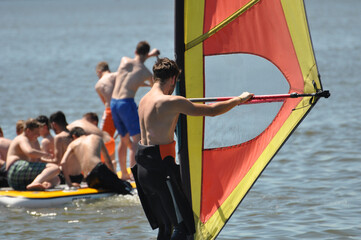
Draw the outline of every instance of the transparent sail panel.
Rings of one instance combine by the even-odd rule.
[[[289,84],[277,67],[267,60],[258,56],[246,54],[232,54],[228,55],[211,56],[205,58],[205,97],[213,97],[238,96],[244,91],[252,92],[256,95],[283,94],[289,92]],[[267,103],[244,105],[236,107],[229,112],[223,115],[214,117],[205,117],[205,124],[204,148],[208,149],[211,148],[223,147],[236,145],[253,139],[264,131],[274,119],[282,105],[282,101],[275,103]]]

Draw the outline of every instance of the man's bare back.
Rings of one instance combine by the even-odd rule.
[[[69,166],[71,166],[69,174],[72,175],[77,175],[83,173],[84,176],[87,176],[92,169],[99,163],[101,162],[100,155],[101,151],[102,143],[101,137],[96,135],[92,134],[90,135],[85,135],[80,137],[76,139],[70,144],[69,144],[67,152],[72,151],[70,152],[76,156],[68,159],[67,159]]]
[[[8,151],[11,141],[10,139],[7,139],[3,137],[0,137],[0,167],[4,164],[7,158],[7,155]]]
[[[54,155],[55,159],[54,160],[56,164],[60,164],[60,162],[67,148],[71,141],[71,137],[70,139],[69,134],[67,131],[62,131],[54,137]]]
[[[184,97],[171,95],[174,91],[178,74],[176,74],[178,69],[176,66],[175,62],[168,59],[160,59],[155,65],[159,65],[158,70],[153,67],[155,81],[151,90],[141,99],[138,110],[140,122],[141,136],[141,143],[144,145],[155,145],[168,144],[174,141],[174,132],[178,118],[180,113],[193,116],[214,116],[222,114],[228,111],[239,104],[247,101],[254,95],[247,92],[242,93],[240,96],[223,102],[219,102],[212,105],[198,104],[194,104]],[[163,66],[163,61],[173,65],[174,65],[174,75],[164,79],[157,77],[157,71],[164,73],[159,73],[160,76],[167,75],[168,68]]]
[[[140,102],[138,111],[139,113],[141,133],[141,140],[143,145],[151,145],[168,144],[174,140],[174,132],[178,119],[179,113],[170,111],[172,108],[172,104],[176,99],[177,97],[169,95],[164,94],[156,88],[152,88],[142,99]]]
[[[117,72],[118,74],[113,91],[112,98],[117,99],[134,98],[137,91],[140,86],[150,86],[144,83],[147,80],[151,81],[152,74],[146,67],[142,61],[141,62],[138,56],[133,59],[127,57],[123,57]]]
[[[113,90],[115,85],[115,81],[117,76],[117,73],[113,73],[107,72],[108,73],[104,73],[103,75],[98,81],[95,86],[95,88],[100,97],[106,108],[110,107],[110,103],[112,96]]]

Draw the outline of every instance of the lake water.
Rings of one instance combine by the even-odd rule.
[[[309,239],[361,239],[361,160],[361,126],[359,122],[361,105],[359,99],[361,67],[361,32],[359,28],[361,1],[307,0],[306,5],[316,56],[324,87],[330,90],[332,95],[329,99],[321,99],[269,165],[220,234],[217,239],[282,239],[286,240]],[[162,56],[174,57],[174,6],[171,0],[138,0],[134,1],[120,0],[61,0],[0,0],[0,124],[7,138],[15,138],[15,124],[18,120],[62,110],[66,115],[69,123],[77,119],[85,112],[95,111],[100,117],[104,108],[94,89],[96,81],[95,66],[100,61],[107,61],[114,72],[122,56],[133,56],[135,46],[139,40],[148,40],[152,47],[159,48]],[[65,207],[46,209],[29,209],[0,207],[0,239],[156,239],[156,231],[151,231],[137,197],[124,197],[118,196],[90,203],[81,201]],[[137,93],[136,102],[148,90],[142,89]],[[154,63],[153,59],[146,62],[149,67]]]

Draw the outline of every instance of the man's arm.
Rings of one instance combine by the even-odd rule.
[[[100,98],[103,103],[104,104],[105,104],[105,100],[103,90],[102,84],[99,80],[95,86],[95,89]]]
[[[74,186],[71,180],[69,175],[69,171],[68,166],[67,161],[72,155],[73,154],[72,147],[69,145],[61,160],[60,164],[65,180],[66,184],[70,187]]]
[[[22,139],[19,145],[21,149],[28,157],[33,158],[39,158],[43,157],[47,158],[51,158],[52,156],[51,154],[38,150],[32,147],[30,141],[25,138],[23,139]]]
[[[178,97],[174,103],[174,110],[187,115],[196,116],[215,116],[223,114],[227,112],[236,106],[242,103],[246,102],[253,97],[253,94],[247,92],[243,92],[239,97],[235,97],[229,100],[215,103],[210,105],[202,104],[197,104],[193,103],[187,99],[182,97]]]

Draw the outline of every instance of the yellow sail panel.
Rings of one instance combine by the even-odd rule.
[[[191,117],[187,116],[187,126],[189,126],[187,130],[188,144],[189,171],[191,185],[192,205],[196,224],[199,221],[201,192],[201,178],[202,164],[201,160],[202,156],[203,132],[203,118],[197,117]],[[184,57],[184,69],[185,79],[192,79],[192,81],[185,81],[186,95],[189,99],[191,97],[204,96],[203,74],[203,44],[200,44],[190,50],[185,52]],[[184,1],[185,11],[184,21],[185,23],[184,36],[184,42],[186,43],[190,41],[203,33],[203,23],[204,1]]]
[[[300,66],[305,82],[305,86],[304,93],[310,93],[315,92],[315,88],[312,82],[314,80],[318,90],[321,89],[321,84],[318,76],[318,72],[315,59],[311,40],[310,36],[307,22],[307,18],[304,9],[304,1],[285,0],[281,0],[282,4],[289,29],[290,33]]]

